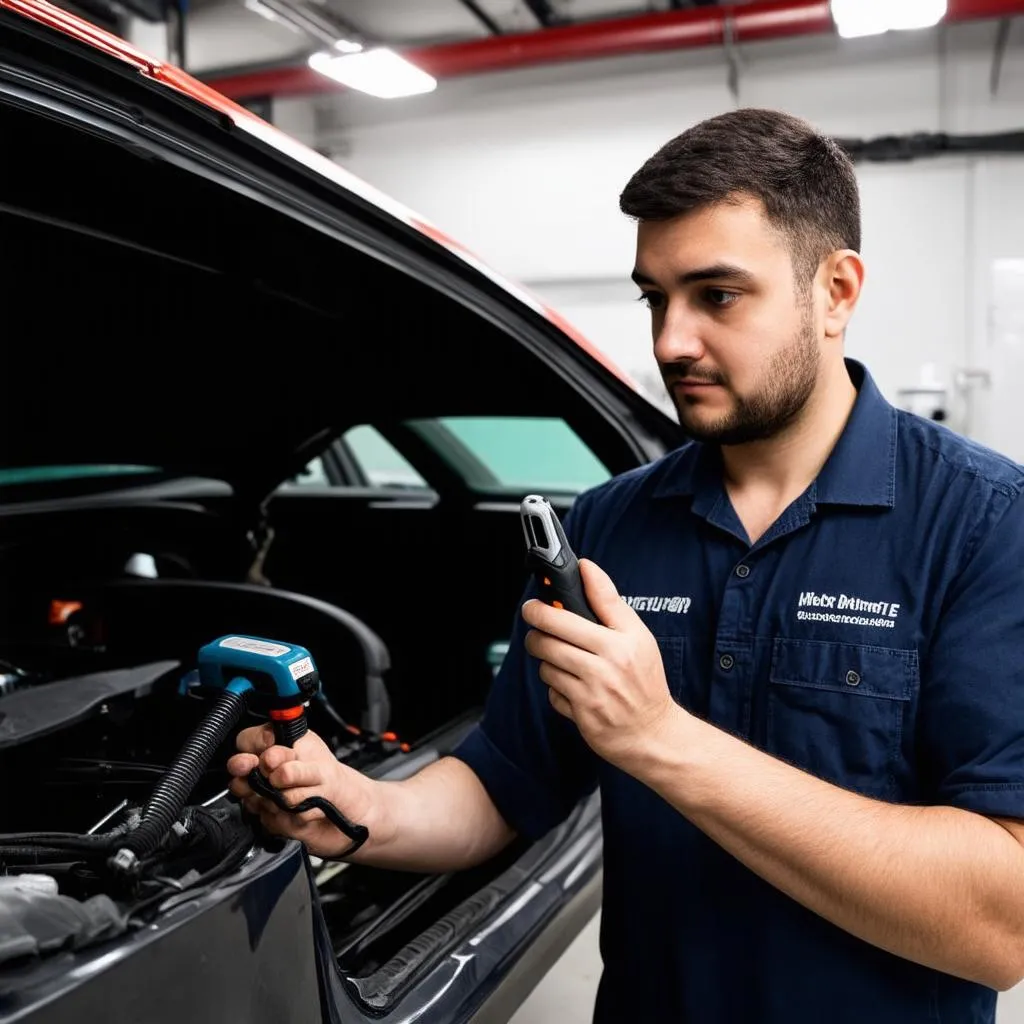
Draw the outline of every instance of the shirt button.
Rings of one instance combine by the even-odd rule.
[[[735,569],[735,574],[740,578],[744,579],[748,577],[751,571],[748,565],[744,564],[739,564]]]
[[[846,676],[846,683],[851,686],[857,686],[862,681],[860,676],[855,670],[849,670]]]
[[[734,665],[734,659],[732,655],[728,654],[722,654],[719,660],[719,666],[725,671],[729,671]]]

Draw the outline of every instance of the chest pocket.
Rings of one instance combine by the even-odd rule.
[[[779,639],[774,640],[768,690],[766,743],[768,752],[838,785],[872,796],[894,799],[901,789],[901,745],[909,706],[920,684],[917,651],[818,641]]]

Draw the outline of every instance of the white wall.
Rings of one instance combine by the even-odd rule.
[[[690,51],[444,81],[433,95],[390,103],[350,94],[317,103],[318,143],[332,150],[345,166],[431,219],[500,270],[526,284],[556,307],[633,374],[650,379],[654,373],[645,318],[627,281],[633,253],[633,226],[617,212],[617,195],[633,171],[661,144],[697,120],[739,105],[780,107],[803,116],[834,135],[863,137],[919,131],[979,132],[1024,127],[1024,18],[1013,29],[997,97],[988,94],[995,22],[878,40],[812,39],[743,47],[738,100],[729,95],[725,63],[719,51]],[[986,226],[1004,224],[1003,204],[1024,211],[1024,158],[989,160],[943,158],[904,165],[861,165],[868,286],[847,342],[849,353],[867,361],[888,397],[918,382],[923,364],[934,363],[939,377],[951,385],[954,372],[987,352],[984,284],[995,244],[1003,255],[1024,257],[1024,233],[995,235]],[[970,432],[1013,448],[1009,453],[1024,460],[1024,430],[1001,429],[979,408],[993,393],[976,402]],[[290,101],[279,105],[281,117],[291,119],[309,101]],[[998,188],[987,167],[999,163]],[[1008,390],[1000,407],[1016,408]]]
[[[991,382],[974,393],[973,434],[986,443],[1024,461],[1024,404],[1019,396],[1024,386],[1024,159],[987,160],[975,167],[969,187],[977,214],[973,222],[973,257],[968,264],[974,278],[967,283],[974,296],[970,365],[990,373]]]
[[[277,62],[291,58],[298,62],[310,51],[310,40],[306,35],[281,22],[270,21],[244,8],[243,0],[236,3],[194,5],[187,18],[187,71],[200,77],[210,70],[234,66],[240,63],[257,65],[263,62]]]
[[[190,9],[186,21],[186,71],[201,78],[212,70],[242,65],[258,65],[265,62],[301,62],[312,45],[306,35],[280,21],[271,21],[245,8],[245,0],[233,0],[227,3],[198,4]],[[153,23],[137,17],[128,17],[124,27],[124,38],[154,59],[169,60],[168,26],[165,22]]]

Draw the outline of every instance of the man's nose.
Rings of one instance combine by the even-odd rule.
[[[697,361],[706,353],[700,333],[698,319],[687,314],[685,310],[675,309],[670,305],[656,331],[654,342],[654,355],[659,363],[664,364],[686,361]]]

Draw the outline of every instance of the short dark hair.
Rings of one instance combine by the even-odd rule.
[[[809,280],[827,254],[845,248],[860,251],[861,221],[859,191],[853,164],[841,147],[799,118],[779,111],[745,108],[701,121],[663,146],[633,176],[619,197],[622,212],[639,220],[663,221],[712,204],[735,201],[745,195],[761,199],[769,222],[789,236],[795,271]]]

